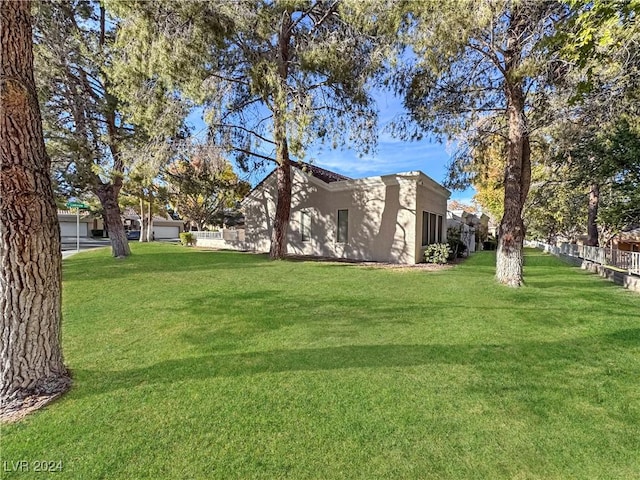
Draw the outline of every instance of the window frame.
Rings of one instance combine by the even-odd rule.
[[[444,226],[444,216],[436,213],[424,210],[422,212],[422,237],[421,242],[423,247],[433,244],[443,242]]]
[[[349,209],[338,209],[336,216],[336,243],[343,244],[348,244],[349,226]],[[344,225],[344,235],[341,235],[341,212],[345,212],[346,216],[346,222]]]
[[[311,241],[312,235],[312,221],[310,212],[307,210],[300,210],[300,230],[301,238],[300,236],[302,242],[307,242]],[[306,217],[306,223],[304,222]]]

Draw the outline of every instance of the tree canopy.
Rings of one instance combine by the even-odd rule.
[[[318,0],[285,2],[210,1],[196,8],[192,2],[130,4],[126,2],[113,2],[127,18],[120,37],[129,44],[127,65],[151,79],[159,79],[175,86],[186,96],[205,107],[210,139],[230,153],[241,168],[250,169],[270,162],[278,168],[278,198],[272,238],[272,256],[278,258],[284,255],[286,230],[289,219],[291,190],[290,177],[291,156],[302,158],[308,145],[315,141],[326,141],[335,146],[347,141],[364,149],[371,145],[375,136],[376,112],[366,84],[384,59],[366,23],[354,21],[357,17],[347,2]],[[173,54],[166,54],[169,43]]]

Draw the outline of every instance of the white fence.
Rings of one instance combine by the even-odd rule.
[[[194,236],[196,240],[209,240],[232,241],[239,241],[243,242],[245,239],[244,230],[235,230],[223,229],[225,230],[211,231],[193,231],[191,232]]]
[[[192,231],[190,232],[196,239],[211,240],[222,240],[223,236],[223,231]]]
[[[611,266],[625,270],[630,274],[640,275],[640,252],[632,252],[609,248],[603,248],[591,246],[563,243],[556,246],[550,245],[540,242],[528,242],[528,245],[542,249],[546,252],[556,255],[565,255],[582,259],[603,265]]]

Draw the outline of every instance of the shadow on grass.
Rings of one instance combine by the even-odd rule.
[[[491,377],[505,375],[530,376],[543,383],[545,377],[555,377],[557,381],[569,370],[579,367],[610,368],[610,363],[606,357],[607,352],[629,349],[634,350],[640,346],[640,328],[620,330],[609,334],[555,342],[527,342],[508,344],[442,345],[365,345],[243,353],[224,353],[164,361],[148,367],[117,371],[75,370],[76,384],[72,397],[83,397],[150,384],[172,384],[192,380],[300,371],[322,371],[344,369],[400,368],[427,365],[469,365],[483,372],[491,373]],[[628,375],[638,375],[630,370]]]

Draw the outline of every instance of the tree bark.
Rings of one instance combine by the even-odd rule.
[[[270,253],[270,258],[275,259],[281,259],[285,257],[287,248],[287,243],[286,238],[290,216],[292,191],[291,168],[286,139],[284,139],[278,146],[278,166],[276,170],[277,180],[277,202],[274,222],[272,230]]]
[[[287,233],[290,216],[292,191],[291,166],[288,149],[286,125],[287,99],[286,93],[288,72],[290,33],[291,18],[289,13],[285,12],[280,26],[279,41],[278,64],[279,84],[275,97],[275,105],[273,109],[274,127],[274,140],[276,145],[277,204],[271,237],[270,258],[275,259],[281,259],[285,257],[287,249]]]
[[[146,234],[147,242],[151,242],[154,240],[153,231],[153,217],[152,213],[153,209],[153,203],[152,205],[153,196],[150,191],[147,209],[147,227]]]
[[[142,242],[146,242],[145,230],[147,222],[145,216],[144,205],[144,201],[141,193],[141,196],[139,200],[139,204],[140,210],[139,209],[140,223],[140,236],[138,241],[142,243]]]
[[[120,188],[116,185],[110,184],[102,184],[94,191],[100,201],[103,208],[105,224],[107,228],[112,248],[112,256],[120,258],[130,255],[130,250],[125,231],[120,208],[118,202],[118,196]]]
[[[3,413],[12,408],[19,408],[30,396],[54,397],[68,389],[71,382],[63,361],[61,346],[61,264],[60,233],[50,174],[50,162],[45,149],[41,119],[33,73],[33,61],[30,1],[2,1],[0,5],[0,165],[0,309],[2,313],[2,324],[0,354],[0,409]]]
[[[592,183],[590,187],[588,208],[587,231],[588,236],[586,244],[589,246],[599,246],[599,240],[597,220],[600,192],[598,183]]]
[[[529,135],[525,111],[524,91],[517,71],[522,51],[521,40],[528,20],[514,8],[508,30],[507,48],[505,52],[505,93],[507,101],[508,141],[508,151],[505,169],[504,186],[505,191],[504,202],[504,214],[499,227],[496,266],[496,277],[499,283],[514,287],[520,287],[523,283],[523,246],[525,231],[522,215],[523,207],[529,191],[531,171]]]

